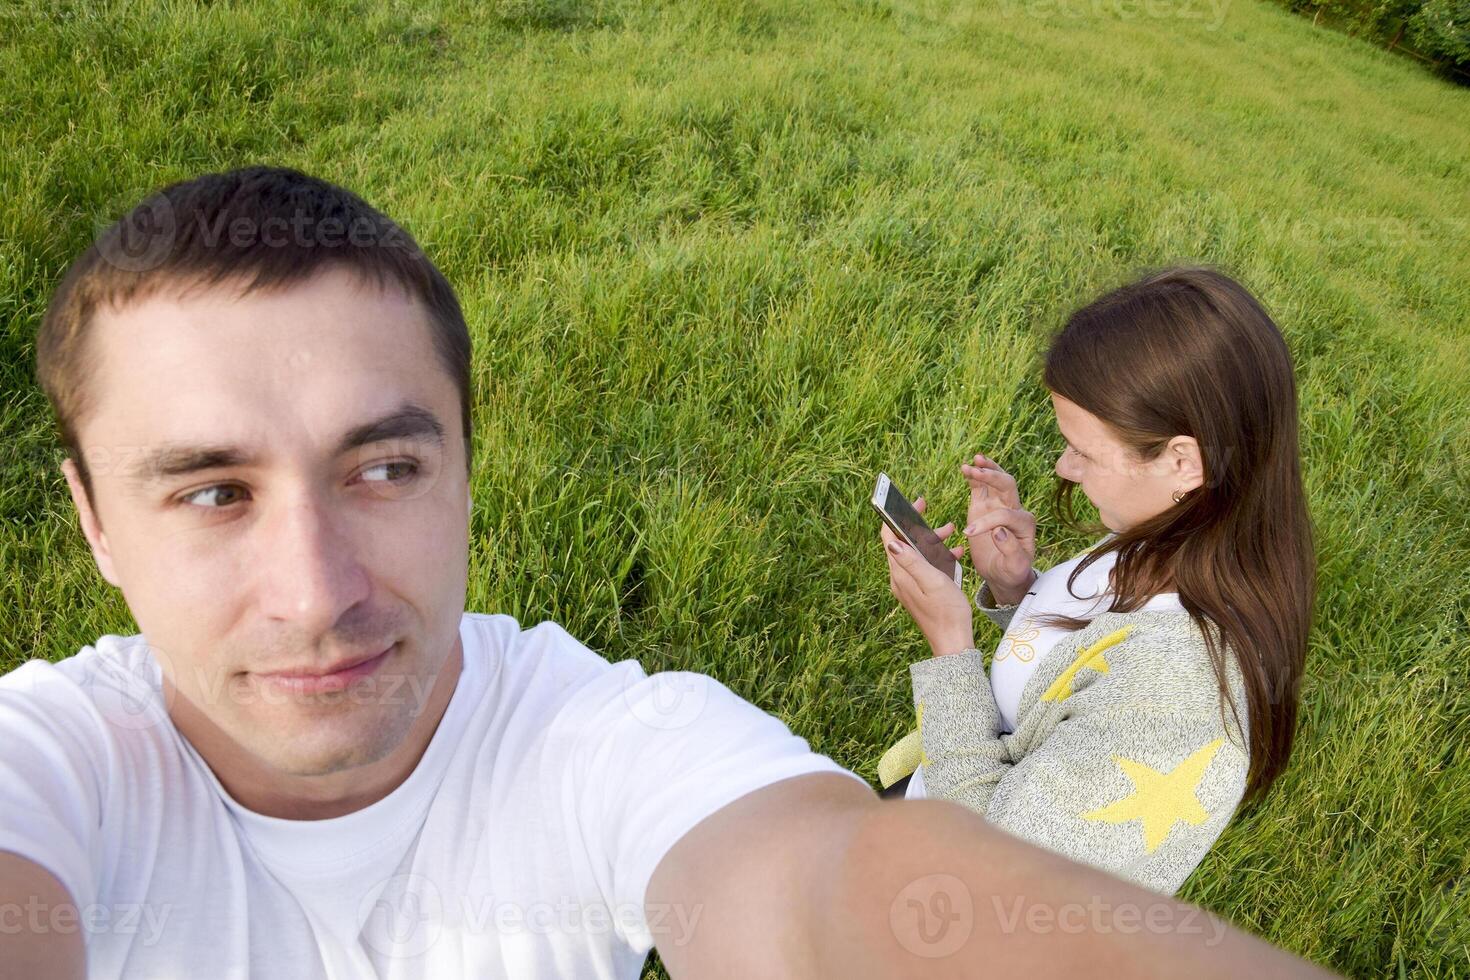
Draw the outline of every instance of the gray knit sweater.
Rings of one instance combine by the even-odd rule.
[[[985,816],[991,823],[1037,844],[1169,895],[1176,892],[1229,822],[1243,794],[1249,762],[1245,735],[1222,700],[1200,628],[1182,610],[1100,614],[1086,627],[1061,639],[1042,659],[1022,691],[1015,732],[1004,733],[980,650],[915,662],[910,668],[918,728],[913,734],[927,797],[953,800]],[[998,608],[986,587],[976,599],[980,609],[1003,629],[1008,626],[1015,607]],[[1240,671],[1232,656],[1227,671],[1242,725],[1248,722]],[[898,777],[890,764],[885,785]]]

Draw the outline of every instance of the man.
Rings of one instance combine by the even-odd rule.
[[[57,665],[33,660],[0,680],[0,971],[19,976],[243,977],[635,977],[653,945],[677,977],[970,976],[1002,971],[1236,974],[1316,971],[1189,908],[1031,848],[947,802],[880,803],[867,785],[714,680],[686,672],[646,676],[634,660],[610,664],[551,622],[524,630],[509,617],[465,612],[471,437],[469,336],[453,290],[405,232],[351,193],[292,170],[251,168],[168,186],[104,233],[67,273],[40,328],[37,365],[69,455],[63,469],[101,576],[122,591],[142,633],[103,638]]]

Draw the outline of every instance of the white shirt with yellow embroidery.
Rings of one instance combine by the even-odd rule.
[[[1063,615],[1090,620],[1107,608],[1111,601],[1109,575],[1116,561],[1116,552],[1109,552],[1083,570],[1069,590],[1068,579],[1090,549],[1040,575],[1015,610],[1011,623],[993,655],[989,678],[1006,733],[1015,731],[1021,693],[1040,661],[1059,640],[1070,635],[1068,630],[1036,622],[1040,618],[1051,615]],[[1177,592],[1154,595],[1142,609],[1182,611]]]

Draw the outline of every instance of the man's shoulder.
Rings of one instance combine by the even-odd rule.
[[[97,828],[102,806],[121,781],[148,778],[138,767],[124,764],[131,747],[155,744],[171,730],[166,711],[158,695],[156,666],[144,637],[107,635],[71,656],[54,662],[35,658],[0,676],[0,737],[9,749],[4,768],[7,807],[22,800],[34,820],[69,820],[68,829]],[[78,852],[59,857],[48,851],[43,837],[21,840],[19,822],[7,828],[11,843],[21,845],[37,844],[35,852],[24,846],[10,848],[25,854],[51,853],[53,860],[67,862],[62,873],[54,863],[47,865],[74,894],[91,894],[96,884],[85,869],[88,856]]]
[[[560,624],[550,619],[526,626],[510,615],[464,612],[461,631],[466,641],[466,655],[478,657],[491,685],[512,698],[519,708],[531,707],[523,700],[528,698],[544,709],[548,700],[566,703],[582,695],[596,699],[598,690],[620,690],[644,675],[641,666],[634,658],[613,662],[588,646]]]
[[[104,659],[111,658],[128,663],[140,662],[148,657],[148,642],[143,634],[104,634],[92,643],[86,644],[69,656],[53,660],[35,656],[0,675],[0,685],[15,686],[31,682],[42,676],[63,677],[79,682],[85,677],[96,672]]]
[[[607,669],[611,664],[607,659],[590,648],[557,622],[546,620],[527,626],[509,614],[473,612],[466,610],[462,616],[462,626],[476,637],[482,655],[494,662],[500,662],[521,668],[547,666],[575,671],[597,671]]]
[[[72,655],[53,662],[35,657],[0,676],[0,697],[8,697],[12,703],[24,703],[39,711],[54,712],[81,711],[120,728],[137,729],[152,727],[158,720],[155,716],[161,705],[161,671],[144,634],[105,634]]]
[[[510,615],[465,612],[466,627],[479,631],[485,661],[499,678],[501,697],[509,696],[516,710],[558,716],[551,726],[560,733],[584,730],[602,740],[618,730],[645,736],[659,732],[689,736],[730,723],[751,724],[784,737],[791,733],[781,720],[743,698],[710,674],[685,670],[670,670],[649,674],[636,657],[612,661],[587,646],[557,622],[547,620],[525,628]]]

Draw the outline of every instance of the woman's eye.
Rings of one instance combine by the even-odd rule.
[[[236,501],[238,497],[231,499],[230,494],[243,494],[243,488],[230,484],[222,484],[204,488],[190,493],[181,498],[181,502],[210,509],[225,507]],[[214,503],[198,503],[201,498],[208,499],[208,495],[214,495]],[[222,494],[225,500],[219,500]]]
[[[370,482],[402,482],[413,477],[419,471],[416,463],[406,460],[398,460],[373,465],[363,470],[363,476]],[[372,478],[367,475],[381,471],[386,475],[380,478]],[[397,472],[397,476],[391,475]]]

